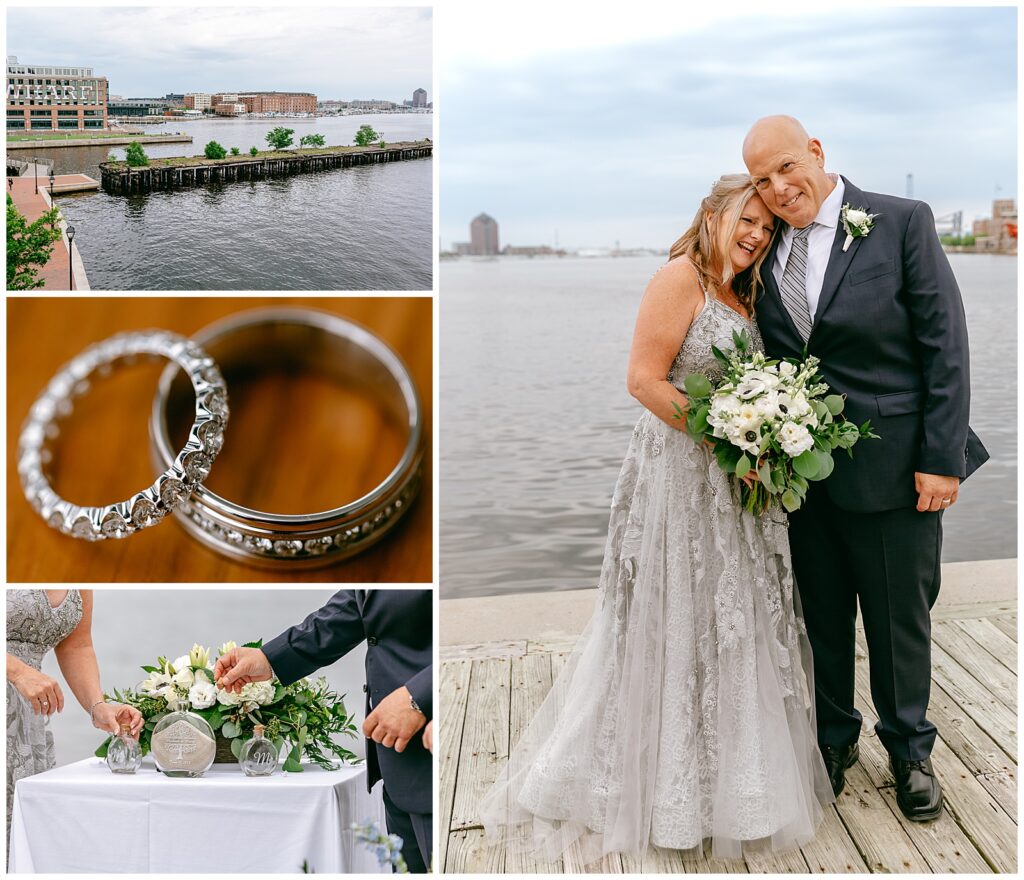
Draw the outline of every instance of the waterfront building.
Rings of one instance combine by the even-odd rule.
[[[472,247],[470,242],[455,242],[453,245],[453,252],[459,256],[467,256],[472,254]]]
[[[425,108],[427,105],[427,92],[421,88],[417,88],[413,93],[412,106],[416,108]]]
[[[21,65],[16,56],[7,56],[7,130],[104,130],[107,126],[108,80],[104,77],[95,75],[92,67]]]
[[[380,99],[370,99],[368,100],[358,99],[347,103],[352,109],[371,110],[393,110],[397,108],[397,103]]]
[[[498,224],[496,220],[485,213],[481,213],[470,222],[471,253],[475,255],[497,255],[499,251]]]
[[[1017,211],[1015,199],[995,199],[992,204],[992,217],[975,220],[973,226],[977,249],[995,251],[1006,253],[1015,253],[1017,249]]]
[[[108,102],[108,117],[135,117],[158,116],[163,115],[168,106],[163,99],[135,98],[124,98],[112,95]]]
[[[184,104],[186,109],[199,111],[212,110],[211,95],[207,93],[187,93],[184,97]]]

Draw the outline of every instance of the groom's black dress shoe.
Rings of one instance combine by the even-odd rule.
[[[859,746],[857,742],[848,745],[839,747],[826,745],[821,746],[822,755],[835,796],[838,797],[845,785],[845,770],[853,766],[859,757]]]
[[[912,821],[926,821],[936,818],[941,812],[943,800],[940,784],[934,775],[930,759],[908,761],[896,759],[890,756],[890,762],[895,781],[897,803],[903,814]]]

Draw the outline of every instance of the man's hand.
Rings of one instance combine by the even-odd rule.
[[[423,742],[424,746],[429,752],[433,753],[433,719],[425,726],[423,737]]]
[[[403,686],[394,691],[378,703],[364,721],[363,728],[364,735],[376,742],[401,753],[415,734],[426,724],[426,716],[411,707],[411,695],[407,687]]]
[[[235,648],[218,658],[214,672],[214,677],[218,687],[238,694],[244,685],[251,682],[266,681],[273,677],[273,670],[267,657],[259,648]]]
[[[916,509],[920,512],[945,510],[956,503],[960,481],[957,477],[928,474],[917,472],[915,476],[915,488],[919,495]]]

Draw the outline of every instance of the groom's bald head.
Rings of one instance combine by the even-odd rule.
[[[751,128],[743,141],[743,157],[754,184],[765,203],[774,214],[795,228],[803,228],[814,220],[822,203],[834,186],[824,171],[824,154],[820,141],[810,137],[801,123],[792,116],[776,115],[760,118]]]

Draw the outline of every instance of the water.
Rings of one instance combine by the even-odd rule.
[[[58,206],[73,224],[91,287],[104,290],[361,290],[420,290],[432,287],[432,159],[422,159],[256,181],[246,181],[130,196],[112,196],[102,192],[57,197]],[[218,120],[179,121],[145,127],[151,132],[192,134],[194,143],[153,144],[145,148],[150,157],[198,155],[210,139],[246,153],[252,145],[266,150],[265,133],[277,125],[293,129],[296,144],[303,134],[322,133],[328,146],[351,144],[359,125],[369,124],[389,142],[432,137],[432,114],[400,114],[304,119]],[[80,172],[99,178],[98,164],[112,154],[123,158],[124,146],[41,149],[38,155],[54,159],[56,173]]]
[[[441,583],[445,598],[595,587],[602,559],[611,494],[641,406],[625,390],[627,359],[636,311],[643,288],[664,258],[462,260],[442,264],[440,384],[444,417],[441,422]],[[993,457],[965,484],[957,504],[944,516],[944,562],[1016,557],[1016,259],[991,255],[950,255],[967,311],[972,357],[972,424]]]
[[[268,641],[327,602],[333,590],[221,590],[180,588],[173,590],[96,590],[92,632],[103,688],[133,688],[148,675],[138,667],[153,664],[158,655],[171,660],[189,651],[194,642],[213,649],[231,639],[240,644],[260,638]],[[105,736],[95,728],[66,685],[52,651],[44,660],[43,671],[60,682],[66,699],[64,712],[51,717],[50,727],[55,739],[58,766],[91,756]],[[346,694],[345,705],[360,726],[364,718],[364,646],[360,645],[346,656],[316,675],[323,674],[337,694]],[[339,741],[362,758],[366,755],[362,735],[354,739],[343,738]]]

